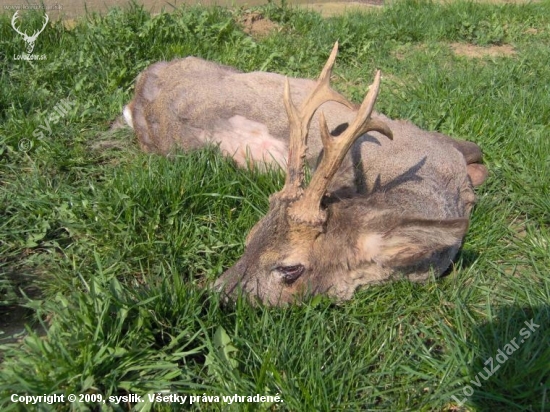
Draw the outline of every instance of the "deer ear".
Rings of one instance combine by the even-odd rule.
[[[437,255],[452,247],[459,247],[468,227],[468,219],[429,220],[415,219],[403,219],[390,229],[373,231],[359,238],[358,246],[364,257],[383,266],[405,267],[417,264]]]

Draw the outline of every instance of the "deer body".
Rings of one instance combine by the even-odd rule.
[[[287,168],[287,180],[283,189],[270,197],[270,211],[253,228],[247,238],[245,254],[217,280],[215,287],[230,297],[239,290],[266,303],[275,305],[291,302],[306,294],[324,293],[340,299],[349,299],[359,286],[402,278],[418,281],[426,280],[432,272],[437,276],[446,270],[459,249],[468,227],[468,217],[475,200],[472,184],[481,184],[487,175],[478,146],[437,133],[423,131],[408,121],[394,120],[372,111],[381,80],[379,74],[360,108],[329,87],[329,80],[337,49],[336,45],[319,80],[291,79],[285,85],[285,78],[279,74],[261,72],[241,73],[232,68],[192,57],[152,65],[138,77],[135,97],[124,110],[125,119],[134,129],[144,151],[169,154],[176,146],[188,151],[214,142],[238,163],[276,163]],[[306,162],[318,165],[308,187],[304,187],[303,168]]]
[[[222,151],[234,158],[240,166],[246,165],[247,156],[258,162],[285,164],[288,151],[288,122],[283,104],[283,94],[284,76],[266,72],[241,73],[233,68],[193,57],[154,64],[139,76],[136,86],[136,96],[125,109],[124,113],[127,123],[134,128],[143,151],[167,154],[177,147],[187,150],[203,147],[208,143],[219,144]],[[300,102],[316,82],[305,79],[292,79],[293,98]],[[352,111],[334,103],[328,103],[334,128],[353,115]],[[321,149],[318,127],[315,122],[312,134],[317,136],[310,152],[318,155]]]
[[[289,126],[283,103],[284,76],[275,73],[263,72],[242,73],[231,67],[193,57],[189,57],[168,62],[159,62],[152,65],[138,76],[135,88],[135,97],[124,109],[125,122],[134,129],[142,150],[167,155],[177,148],[188,150],[198,149],[210,143],[219,144],[221,150],[242,166],[246,165],[248,159],[258,163],[276,163],[284,167],[288,151]],[[481,152],[475,144],[464,141],[458,141],[438,133],[424,131],[408,121],[393,120],[374,112],[371,117],[383,119],[394,132],[394,137],[404,141],[426,138],[461,151],[470,165],[481,161]],[[329,127],[333,134],[338,134],[353,118],[356,111],[335,102],[325,102],[320,109],[325,115]],[[322,149],[317,113],[311,123],[309,143],[306,155],[310,165],[314,165]],[[302,102],[316,82],[308,79],[290,79],[292,101]],[[345,163],[351,165],[349,159]]]

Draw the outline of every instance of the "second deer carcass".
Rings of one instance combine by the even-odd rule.
[[[344,97],[330,88],[329,82],[337,51],[336,44],[317,82],[301,100],[292,92],[293,82],[285,82],[283,99],[289,126],[289,145],[284,188],[270,197],[269,211],[252,229],[247,237],[243,256],[216,281],[215,288],[228,297],[234,297],[239,291],[266,304],[279,305],[294,302],[307,295],[325,294],[341,300],[350,299],[358,287],[400,279],[425,282],[432,274],[439,276],[448,268],[460,247],[468,228],[469,216],[475,197],[466,158],[479,150],[476,145],[458,143],[445,136],[427,133],[410,134],[410,123],[390,121],[372,111],[381,84],[379,71],[363,102],[341,133],[331,133],[324,110],[328,103],[353,107]],[[308,185],[304,182],[304,169],[312,119],[317,112],[318,129],[323,152]],[[476,165],[472,174],[484,177],[487,172],[482,165]],[[350,158],[351,166],[346,167],[345,158]]]

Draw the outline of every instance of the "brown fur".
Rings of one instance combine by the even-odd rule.
[[[357,139],[330,184],[322,206],[328,217],[321,228],[291,224],[288,211],[292,203],[273,195],[269,212],[250,230],[244,255],[217,280],[215,287],[231,297],[239,290],[268,304],[276,305],[295,301],[305,294],[326,294],[341,299],[350,299],[357,287],[401,278],[424,282],[433,272],[437,277],[446,270],[459,249],[468,227],[469,215],[475,200],[472,184],[481,184],[487,176],[487,170],[481,163],[481,150],[474,143],[455,140],[439,133],[423,131],[408,121],[390,119],[380,113],[373,113],[372,118],[387,123],[393,135],[393,141],[377,132],[370,132]],[[282,98],[284,77],[273,73],[241,73],[232,68],[190,57],[184,59],[154,64],[140,75],[136,87],[136,96],[126,109],[143,151],[169,154],[176,146],[187,150],[200,147],[210,142],[218,144],[225,153],[244,166],[248,154],[256,163],[286,163],[289,129]],[[311,124],[307,158],[311,166],[322,157],[318,112],[324,112],[332,136],[338,136],[352,121],[356,112],[336,103],[327,102],[320,107]],[[315,86],[314,80],[290,79],[291,98],[298,105]]]
[[[145,151],[167,155],[176,148],[187,150],[197,149],[209,143],[220,144],[222,151],[233,158],[242,166],[247,165],[247,155],[252,156],[256,163],[285,163],[288,147],[288,122],[282,100],[284,76],[274,73],[259,72],[243,73],[233,68],[193,57],[167,62],[158,62],[146,69],[137,79],[134,98],[125,109],[126,121],[130,117],[141,148]],[[481,150],[474,143],[456,140],[440,133],[423,131],[413,124],[402,120],[392,120],[380,114],[374,113],[373,118],[381,117],[395,133],[406,139],[426,138],[446,147],[450,146],[462,153],[468,164],[476,164],[474,184],[481,184],[486,177],[486,170],[481,163]],[[355,114],[352,110],[333,102],[327,102],[321,107],[332,134],[336,135],[345,129]],[[312,119],[307,156],[310,165],[314,165],[322,149],[318,119],[318,114]],[[316,82],[306,79],[290,79],[291,91],[293,102],[300,103]],[[267,132],[263,133],[259,125],[264,126]]]

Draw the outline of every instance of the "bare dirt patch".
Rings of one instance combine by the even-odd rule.
[[[361,1],[343,2],[325,2],[301,4],[297,6],[317,12],[324,17],[330,17],[339,16],[351,12],[371,11],[379,9],[383,4],[383,0],[359,0]]]
[[[268,35],[271,32],[280,29],[278,25],[264,16],[259,12],[252,12],[245,14],[239,18],[239,22],[243,27],[244,32],[253,36],[260,37]]]
[[[517,4],[519,5],[531,3],[539,3],[543,0],[474,0],[475,3],[479,3],[498,4]],[[454,0],[449,0],[452,1]]]
[[[471,44],[465,43],[452,43],[450,46],[455,55],[460,56],[471,58],[496,57],[508,57],[515,56],[516,52],[514,48],[510,45],[505,45],[482,47]]]

